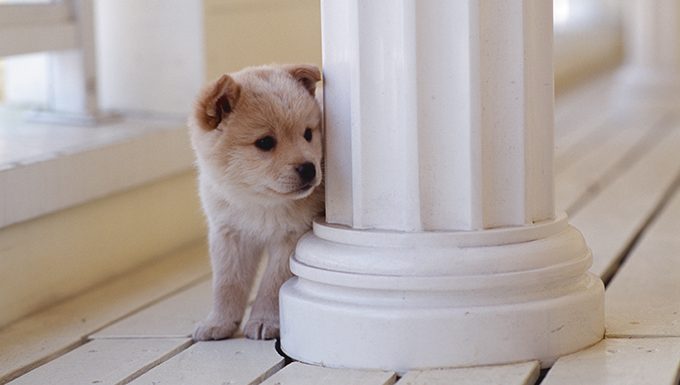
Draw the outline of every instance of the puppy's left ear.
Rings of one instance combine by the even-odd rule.
[[[321,79],[321,74],[319,68],[313,65],[302,64],[300,65],[290,65],[284,66],[284,69],[296,80],[313,96],[315,95],[316,85]]]

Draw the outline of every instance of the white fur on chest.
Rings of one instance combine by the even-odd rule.
[[[216,186],[204,181],[201,185],[201,198],[211,231],[238,231],[248,237],[266,243],[292,235],[299,236],[310,229],[316,211],[312,205],[299,205],[291,201],[278,204],[262,204],[250,201],[245,197],[240,197],[234,191],[216,191]]]

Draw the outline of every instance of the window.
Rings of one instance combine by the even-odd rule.
[[[48,109],[48,73],[49,55],[46,53],[35,53],[33,54],[18,55],[0,58],[0,104],[6,105],[11,108]]]
[[[2,102],[40,108],[53,114],[84,118],[96,116],[97,110],[95,87],[96,78],[95,74],[92,0],[79,1],[71,0],[52,1],[22,1],[13,0],[0,2],[0,51],[2,74],[0,81],[0,93]]]
[[[0,228],[142,185],[162,178],[191,171],[193,157],[186,133],[186,117],[192,101],[204,79],[202,1],[175,1],[170,8],[164,0],[69,0],[33,2],[0,1],[0,206]],[[101,110],[116,112],[116,119],[109,119]]]

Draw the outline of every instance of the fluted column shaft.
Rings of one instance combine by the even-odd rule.
[[[551,20],[543,17],[550,12],[551,2],[410,0],[406,1],[327,1],[324,5],[324,64],[327,138],[327,221],[355,227],[409,231],[434,230],[471,230],[528,224],[554,217],[552,163],[553,133],[552,40]]]

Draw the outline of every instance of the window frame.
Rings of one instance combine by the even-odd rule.
[[[60,0],[54,2],[42,4],[29,3],[25,4],[0,4],[0,57],[32,53],[47,52],[49,56],[48,80],[49,96],[47,110],[40,113],[37,117],[42,121],[67,122],[78,122],[88,124],[96,123],[99,114],[96,87],[97,82],[94,28],[94,9],[93,0]]]

